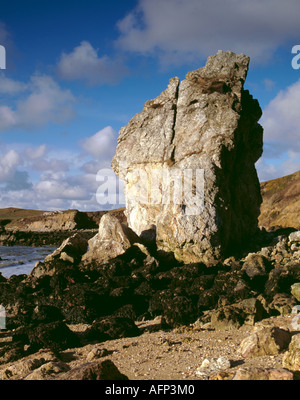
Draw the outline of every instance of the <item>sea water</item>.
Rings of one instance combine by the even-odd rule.
[[[12,275],[29,274],[32,270],[37,261],[44,261],[46,256],[54,251],[56,247],[54,246],[35,247],[25,246],[0,246],[0,272],[4,277],[8,278],[12,276]]]

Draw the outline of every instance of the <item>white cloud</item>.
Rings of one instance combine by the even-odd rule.
[[[44,180],[39,182],[38,182],[35,188],[36,193],[40,196],[45,198],[58,199],[66,199],[70,200],[85,199],[87,195],[85,188],[81,186],[77,185],[70,185],[67,181],[59,180]]]
[[[263,84],[264,84],[266,90],[269,91],[273,89],[276,85],[276,81],[275,83],[273,80],[267,78],[263,80]]]
[[[60,60],[57,67],[57,70],[60,77],[67,80],[84,80],[90,85],[106,84],[104,83],[112,84],[117,82],[124,77],[127,72],[127,70],[120,59],[115,60],[105,55],[101,57],[98,56],[98,51],[87,41],[82,41],[79,46],[75,47],[73,51],[69,53],[62,53]]]
[[[30,160],[33,160],[41,158],[45,155],[46,151],[46,145],[44,144],[41,145],[35,148],[31,147],[27,147],[25,150],[25,152],[27,156]]]
[[[11,95],[20,94],[18,93],[23,92],[29,87],[25,83],[18,81],[16,81],[7,77],[3,74],[1,74],[0,77],[0,94]]]
[[[264,129],[264,151],[263,156],[257,164],[257,168],[260,180],[266,180],[273,179],[293,173],[300,170],[300,116],[299,112],[300,96],[300,80],[285,89],[280,91],[272,101],[267,106],[263,111],[263,115],[260,122]]]
[[[111,159],[115,152],[117,143],[117,138],[118,136],[116,132],[111,126],[107,126],[92,136],[80,142],[80,144],[83,149],[90,154],[97,160]]]
[[[117,134],[112,127],[108,126],[93,135],[82,140],[79,144],[78,151],[69,152],[65,149],[49,147],[44,144],[35,146],[20,144],[3,145],[0,151],[0,207],[11,206],[43,209],[47,210],[75,208],[82,210],[96,210],[114,207],[110,204],[103,206],[97,202],[96,194],[101,182],[96,179],[98,171],[109,166],[117,143]],[[14,199],[12,204],[10,199]]]
[[[117,24],[121,34],[116,42],[117,46],[122,49],[147,55],[158,55],[162,64],[183,63],[187,61],[203,59],[220,49],[245,53],[258,62],[266,62],[276,49],[290,39],[297,40],[300,34],[299,16],[300,10],[300,4],[298,0],[251,0],[200,0],[139,0],[138,6]]]
[[[11,149],[5,153],[1,155],[0,164],[0,183],[1,189],[7,191],[11,190],[14,191],[31,188],[32,184],[29,180],[29,175],[27,171],[21,171],[17,169],[22,163],[22,159],[18,153],[15,150]]]
[[[10,150],[0,158],[0,181],[6,181],[6,180],[11,178],[20,162],[20,158],[18,154],[15,150]]]
[[[271,149],[277,146],[281,151],[285,150],[300,151],[300,115],[299,111],[300,97],[300,79],[297,82],[290,86],[285,90],[280,91],[277,95],[268,105],[264,110],[261,122],[264,128],[264,140],[271,144]]]
[[[263,156],[257,163],[256,166],[260,182],[261,181],[265,181],[288,175],[300,170],[300,152],[295,152],[289,151],[282,154],[280,158],[276,160],[269,159]]]
[[[0,106],[0,131],[17,128],[18,129],[33,129],[44,125],[48,123],[63,123],[74,117],[75,113],[73,108],[75,99],[71,92],[62,88],[54,81],[52,77],[45,75],[34,75],[26,86],[29,92],[26,96],[21,99],[13,106],[4,105]],[[21,83],[6,79],[7,90],[17,90]]]

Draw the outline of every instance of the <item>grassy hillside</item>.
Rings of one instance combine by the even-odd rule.
[[[272,229],[272,227],[281,227],[285,228],[290,227],[300,229],[300,171],[293,174],[261,183],[261,191],[263,199],[263,202],[261,206],[261,213],[259,219],[259,225],[263,226],[267,229]]]
[[[6,208],[0,209],[0,225],[6,225],[7,223],[16,221],[25,218],[29,218],[41,216],[45,211],[38,210],[22,209],[10,207]]]

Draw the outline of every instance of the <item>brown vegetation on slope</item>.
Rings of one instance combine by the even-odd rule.
[[[264,227],[268,230],[273,230],[279,228],[286,228],[290,227],[300,229],[300,171],[299,171],[290,175],[261,183],[261,191],[263,199],[263,202],[261,206],[261,213],[259,217],[259,225]]]

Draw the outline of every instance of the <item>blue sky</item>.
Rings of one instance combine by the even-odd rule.
[[[6,48],[6,69],[0,70],[0,207],[17,207],[49,210],[75,208],[82,210],[97,210],[103,208],[97,201],[96,194],[99,183],[96,178],[98,171],[109,167],[117,142],[118,132],[136,113],[141,111],[145,102],[159,95],[166,87],[170,78],[174,76],[184,79],[187,72],[204,66],[207,57],[221,49],[249,55],[251,59],[249,71],[245,86],[259,102],[264,112],[260,122],[264,128],[264,154],[257,164],[258,175],[261,181],[286,175],[300,170],[300,69],[292,69],[292,48],[300,43],[300,2],[296,0],[125,0],[58,0],[11,0],[0,4],[0,44]]]

